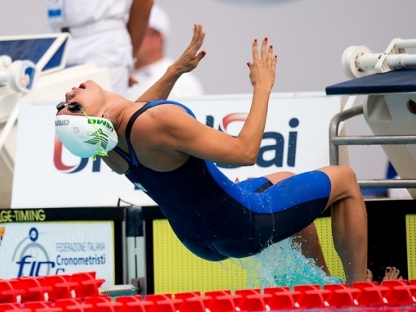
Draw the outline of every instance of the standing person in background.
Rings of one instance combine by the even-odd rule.
[[[136,99],[158,80],[165,73],[167,68],[173,63],[173,59],[165,55],[166,43],[169,36],[170,24],[168,15],[161,6],[155,3],[152,8],[149,20],[149,25],[144,38],[143,43],[134,55],[135,64],[130,83],[131,87],[129,88],[127,97],[132,100]],[[170,94],[170,98],[172,99],[184,96],[191,96],[202,95],[204,92],[201,84],[194,74],[188,73],[180,77],[173,88]]]
[[[54,32],[69,32],[72,38],[69,48],[67,64],[69,66],[87,63],[92,63],[99,67],[109,68],[113,91],[125,96],[127,92],[129,78],[133,65],[133,56],[139,48],[142,42],[148,26],[149,17],[154,0],[47,0],[48,22]]]

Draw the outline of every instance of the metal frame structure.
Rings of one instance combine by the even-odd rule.
[[[416,135],[368,135],[344,136],[339,134],[340,124],[345,121],[351,118],[359,115],[363,115],[364,110],[362,104],[345,110],[335,115],[331,120],[329,130],[329,159],[330,165],[339,165],[339,146],[346,145],[397,145],[416,144]],[[366,180],[357,180],[361,188],[416,188],[416,179],[370,179]]]

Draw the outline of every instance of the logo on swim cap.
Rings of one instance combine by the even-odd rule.
[[[111,121],[105,118],[74,115],[56,115],[55,128],[58,137],[64,146],[74,155],[84,158],[93,157],[97,155],[104,156],[116,146],[118,142],[117,134]]]

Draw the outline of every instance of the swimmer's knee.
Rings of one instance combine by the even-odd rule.
[[[357,182],[356,174],[354,170],[351,168],[347,166],[338,166],[340,171],[340,173],[344,179],[348,181],[348,182],[355,183]]]
[[[350,185],[351,184],[356,184],[357,182],[355,171],[351,168],[347,166],[330,166],[322,168],[319,170],[322,171],[328,175],[330,177],[331,181],[337,180],[338,181],[342,181],[342,183]]]

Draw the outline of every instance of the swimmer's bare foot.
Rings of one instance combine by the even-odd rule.
[[[403,279],[402,276],[399,276],[400,272],[400,270],[394,267],[386,267],[385,272],[385,274],[382,280],[382,281],[387,280],[399,280]],[[366,277],[366,281],[371,282],[373,281],[373,275],[371,270],[369,269],[367,269]]]
[[[385,276],[383,277],[383,281],[386,280],[395,280],[402,279],[402,276],[399,276],[400,272],[401,271],[394,267],[386,267],[385,272]]]
[[[373,280],[373,275],[371,270],[367,269],[366,274],[366,281],[368,282],[372,282]]]

